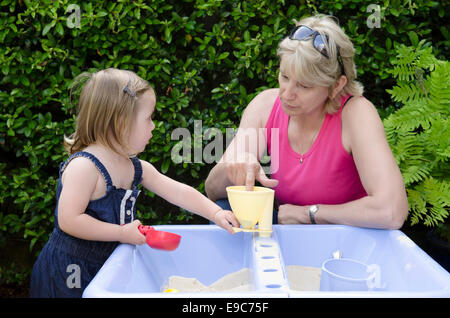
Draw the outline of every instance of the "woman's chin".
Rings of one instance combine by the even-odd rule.
[[[299,113],[300,109],[300,107],[296,107],[288,105],[283,104],[282,107],[283,111],[288,115],[295,115]]]

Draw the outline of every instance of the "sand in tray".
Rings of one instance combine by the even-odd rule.
[[[247,267],[224,276],[215,282],[208,286],[205,285],[195,278],[190,278],[179,276],[171,276],[166,284],[162,287],[162,291],[169,289],[175,289],[179,292],[204,292],[227,292],[250,291],[249,279],[250,275],[250,271]],[[296,265],[286,266],[286,272],[290,288],[296,291],[319,291],[320,285],[321,269],[313,267]]]
[[[248,268],[244,268],[240,270],[229,274],[224,276],[215,282],[208,286],[205,285],[195,278],[190,278],[179,276],[173,276],[169,277],[168,283],[163,286],[161,290],[171,289],[175,289],[179,292],[225,292],[248,291],[250,290],[249,281],[249,277],[250,273]]]
[[[291,289],[297,291],[319,291],[320,289],[321,269],[319,268],[306,266],[294,265],[287,265],[286,268],[286,273],[288,277],[289,284]]]

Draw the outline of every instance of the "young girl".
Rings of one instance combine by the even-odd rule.
[[[33,268],[30,291],[31,297],[81,297],[83,291],[119,243],[142,244],[146,242],[145,237],[138,229],[140,222],[136,218],[135,202],[139,194],[138,183],[175,205],[196,213],[212,221],[232,234],[231,224],[238,227],[238,222],[231,211],[223,210],[195,189],[171,179],[158,172],[150,163],[138,159],[136,155],[144,150],[151,137],[155,126],[152,120],[156,99],[154,92],[147,82],[132,72],[115,69],[105,69],[92,74],[85,73],[75,78],[75,84],[87,79],[82,89],[79,101],[76,132],[69,138],[65,139],[70,156],[60,167],[57,195],[58,202],[55,212],[55,227],[49,240],[41,252]]]

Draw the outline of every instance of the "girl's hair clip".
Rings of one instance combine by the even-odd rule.
[[[131,96],[131,97],[135,98],[136,96],[135,92],[131,91],[127,84],[124,88],[123,91],[124,92]]]

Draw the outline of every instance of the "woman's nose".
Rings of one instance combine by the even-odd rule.
[[[290,100],[295,99],[295,89],[296,85],[295,81],[290,80],[286,85],[285,85],[283,94],[285,99]]]

